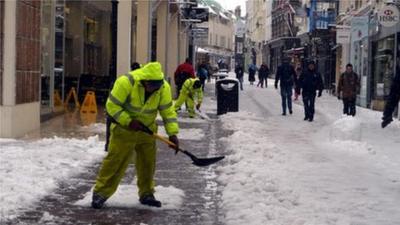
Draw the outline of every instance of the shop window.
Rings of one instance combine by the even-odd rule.
[[[394,46],[395,42],[394,35],[393,35],[374,43],[374,54],[373,75],[373,79],[374,99],[382,100],[389,94],[390,90],[391,82],[393,78],[394,74],[394,70],[395,62],[394,58],[395,54],[395,50]]]

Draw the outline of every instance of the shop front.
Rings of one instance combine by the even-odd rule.
[[[378,110],[383,110],[386,97],[390,94],[390,88],[392,84],[392,80],[396,72],[396,64],[400,67],[399,59],[400,49],[398,45],[400,37],[399,33],[388,36],[372,42],[373,50],[373,58],[371,82],[371,105],[373,109]]]
[[[98,84],[105,84],[97,89],[107,91],[109,87],[109,74],[111,59],[111,2],[99,1],[87,1],[43,0],[41,11],[42,16],[41,25],[41,53],[42,51],[40,92],[41,114],[43,116],[58,112],[63,110],[63,103],[66,98],[69,91],[74,87],[81,101],[85,93],[89,88],[93,88]]]
[[[369,91],[371,96],[371,109],[383,111],[385,105],[385,101],[389,94],[393,79],[400,66],[400,26],[399,9],[394,5],[384,5],[378,10],[377,15],[378,23],[374,26],[374,30],[378,32],[373,37],[371,41],[372,47],[372,63],[370,85]]]
[[[269,53],[269,67],[271,71],[271,74],[275,74],[279,65],[282,64],[283,58],[289,56],[287,53],[288,50],[295,49],[299,47],[300,45],[300,39],[295,37],[291,38],[292,37],[282,37],[284,38],[279,38],[271,41],[266,45],[268,45]]]

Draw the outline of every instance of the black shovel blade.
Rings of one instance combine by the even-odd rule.
[[[225,158],[225,156],[214,157],[210,158],[198,158],[189,152],[185,151],[183,151],[183,153],[189,156],[192,160],[194,165],[199,166],[207,166],[215,163]]]

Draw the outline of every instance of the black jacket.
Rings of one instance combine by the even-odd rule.
[[[262,66],[264,65],[260,66],[260,68],[258,72],[260,78],[268,78],[268,76],[270,72],[267,66]]]
[[[391,119],[394,110],[396,107],[400,99],[400,68],[398,68],[397,71],[397,73],[392,82],[391,90],[386,103],[384,111],[384,117],[390,117]]]
[[[322,92],[323,88],[323,82],[322,77],[320,73],[315,71],[306,70],[306,71],[301,74],[298,80],[298,85],[297,94],[300,94],[300,90],[302,90],[302,94],[304,95],[309,94],[316,94],[316,91]]]
[[[243,67],[239,66],[238,65],[235,69],[236,77],[238,79],[243,78],[244,72]]]
[[[275,78],[275,85],[276,87],[278,83],[280,80],[280,86],[283,87],[289,87],[294,85],[294,82],[296,75],[294,68],[290,64],[286,63],[284,63],[278,67],[277,72]]]

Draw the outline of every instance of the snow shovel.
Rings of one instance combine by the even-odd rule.
[[[148,134],[151,135],[157,139],[167,144],[173,149],[177,152],[181,152],[188,156],[192,159],[192,163],[197,166],[207,166],[215,163],[225,158],[225,156],[214,157],[210,158],[199,158],[194,155],[188,151],[184,150],[180,148],[177,148],[175,144],[164,137],[151,131],[148,127],[144,126],[143,127],[143,131]]]

